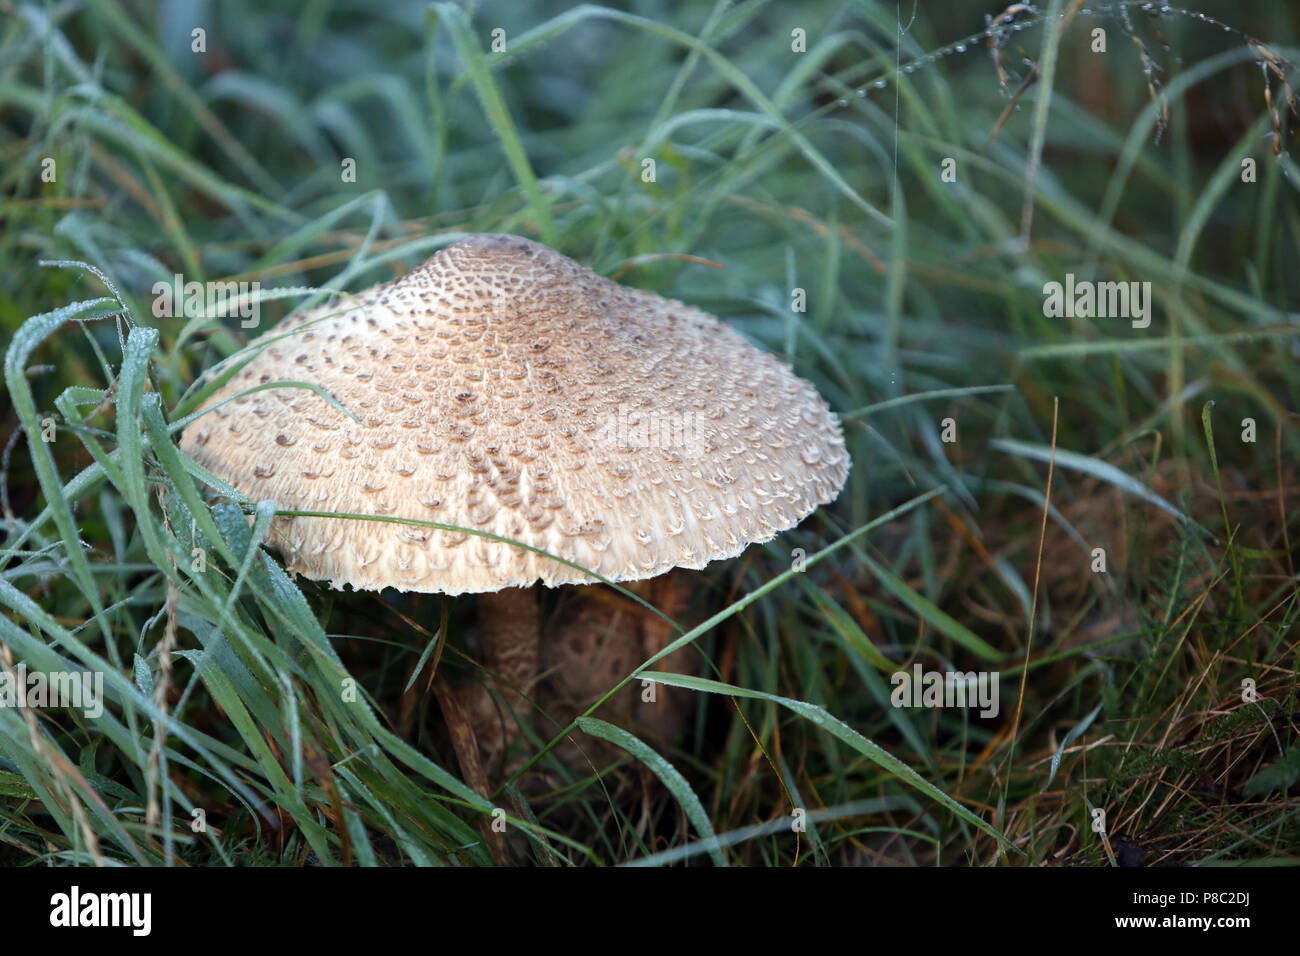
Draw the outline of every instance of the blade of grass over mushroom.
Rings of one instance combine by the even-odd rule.
[[[1088,456],[1057,448],[1054,454],[1057,465],[1095,477],[1151,504],[1204,533],[1209,533],[1187,515],[1141,483],[1113,465]],[[1009,439],[995,439],[990,447],[1021,457],[1046,463],[1052,459],[1053,451],[1050,446],[1034,445]]]
[[[180,453],[168,434],[159,402],[150,402],[143,405],[143,420],[150,439],[151,449],[166,469],[171,487],[175,488],[196,526],[206,539],[213,544],[224,559],[233,564],[235,557],[217,526],[208,508],[203,505],[193,481],[189,480]]]
[[[286,286],[267,289],[260,289],[255,293],[237,296],[228,302],[228,310],[233,310],[246,303],[259,303],[287,298],[310,296],[325,291],[334,291],[311,286]],[[192,336],[210,326],[217,325],[220,320],[216,315],[204,314],[190,319],[180,332],[173,347],[173,351],[180,351],[188,342]]]
[[[472,527],[387,515],[371,515],[355,513],[297,510],[277,510],[276,517],[334,518],[342,520],[368,521],[406,525],[467,534],[508,545],[549,559],[584,574],[596,582],[606,585],[639,604],[672,626],[675,631],[681,634],[681,626],[646,600],[623,586],[578,563],[520,541]]]
[[[201,409],[169,423],[168,430],[174,432],[182,430],[191,423],[220,407],[261,391],[282,388],[296,388],[311,391],[339,412],[355,422],[359,421],[355,415],[322,387],[306,381],[278,381],[263,383],[227,397]]]
[[[350,292],[337,292],[339,296],[349,300],[349,304],[332,311],[326,311],[314,319],[306,321],[289,331],[281,334],[268,333],[231,353],[210,367],[205,375],[191,383],[178,402],[174,414],[181,415],[186,414],[255,360],[272,345],[308,331],[315,326],[347,313],[353,308],[355,300]]]
[[[358,709],[354,704],[342,706],[337,716],[349,726],[364,732],[372,740],[450,795],[450,799],[484,813],[491,813],[492,807],[482,797],[452,775],[389,732],[379,721],[373,708],[368,704]],[[282,593],[291,588],[297,599],[302,601],[302,609],[310,618],[310,612],[296,589],[279,568],[262,555],[262,570],[282,579]],[[338,680],[346,677],[347,673],[321,634],[320,639],[331,661],[337,665]],[[325,691],[325,699],[333,708],[337,703],[338,694]],[[265,601],[265,591],[259,595]]]
[[[264,500],[257,503],[253,511],[254,520],[250,530],[250,539],[247,544],[244,557],[239,564],[226,601],[226,608],[231,608],[237,599],[253,567],[253,561],[259,557],[259,550],[269,533],[272,519],[275,515],[275,502],[268,500]]]
[[[584,732],[612,743],[629,752],[656,775],[674,796],[696,829],[701,839],[709,848],[708,853],[716,866],[727,866],[726,860],[717,844],[716,837],[706,811],[688,782],[672,764],[638,738],[624,730],[600,719],[580,716],[577,721],[578,728]]]
[[[496,809],[487,799],[476,793],[387,729],[379,726],[376,721],[374,728],[378,742],[413,769],[457,795],[465,805],[489,815]],[[583,853],[595,862],[593,854],[584,844],[556,831],[507,814],[504,818],[509,824],[559,842]]]
[[[150,356],[157,342],[157,330],[138,327],[130,331],[120,374],[117,426],[118,445],[123,454],[121,464],[123,480],[122,492],[137,513],[148,513],[150,506],[143,437],[140,429],[142,405],[161,401],[156,392],[145,393],[143,386]],[[168,549],[160,529],[152,522],[143,522],[140,526],[147,552],[160,567],[164,566]]]
[[[639,676],[656,682],[703,692],[767,701],[783,706],[839,739],[897,779],[932,798],[966,821],[993,837],[1006,848],[1021,853],[1002,833],[915,772],[909,766],[818,706],[778,695],[742,688],[708,679],[664,672],[642,671]]]

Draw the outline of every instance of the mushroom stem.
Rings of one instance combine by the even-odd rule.
[[[668,740],[674,738],[687,717],[687,709],[694,696],[677,688],[661,685],[656,688],[655,702],[638,714],[638,721]],[[629,588],[648,601],[676,622],[688,609],[690,580],[679,571],[675,570],[650,579],[630,584]],[[641,630],[642,642],[641,653],[648,657],[661,651],[677,636],[673,626],[659,616],[647,613],[642,617]],[[655,669],[662,672],[692,675],[697,672],[694,663],[698,658],[690,647],[677,650],[655,664]]]
[[[505,709],[505,713],[500,712],[485,685],[476,685],[467,689],[465,703],[485,757],[491,761],[508,748],[519,735],[520,724],[531,722],[531,703],[527,697],[538,674],[540,639],[540,620],[536,590],[530,588],[508,588],[480,595],[478,605],[483,665],[492,678]]]

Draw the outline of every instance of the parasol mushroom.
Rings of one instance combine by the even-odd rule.
[[[850,466],[839,423],[812,385],[711,315],[672,300],[620,285],[539,244],[516,236],[483,234],[455,242],[398,280],[359,293],[346,305],[322,307],[289,319],[250,346],[255,356],[208,400],[206,408],[267,382],[307,381],[327,391],[358,420],[352,421],[310,390],[268,389],[236,398],[189,424],[182,437],[182,450],[247,496],[274,500],[279,509],[353,513],[436,522],[486,532],[560,557],[571,564],[491,538],[411,524],[313,517],[276,517],[270,535],[290,570],[339,588],[478,594],[484,663],[513,715],[486,732],[496,709],[485,687],[468,688],[465,701],[486,752],[504,749],[530,715],[525,698],[539,670],[539,628],[535,584],[591,583],[582,567],[613,581],[634,581],[739,555],[749,544],[767,541],[839,495]]]

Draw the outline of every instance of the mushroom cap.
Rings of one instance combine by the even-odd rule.
[[[209,407],[260,384],[295,381],[321,386],[357,418],[354,422],[309,389],[267,388],[213,409],[185,428],[180,445],[187,454],[253,500],[272,499],[279,509],[363,514],[440,523],[484,531],[548,552],[614,581],[641,579],[738,555],[748,544],[768,541],[840,494],[850,465],[839,422],[812,385],[713,316],[676,301],[619,285],[538,243],[515,236],[480,234],[451,245],[399,279],[286,320],[249,346],[256,356],[204,404]],[[588,574],[546,556],[490,538],[409,523],[317,517],[274,518],[270,537],[292,571],[341,587],[457,593],[594,580]]]

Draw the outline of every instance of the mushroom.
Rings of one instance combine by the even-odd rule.
[[[840,494],[850,468],[840,425],[814,387],[710,314],[658,295],[625,287],[536,242],[509,235],[481,234],[450,245],[399,279],[287,320],[250,345],[255,357],[209,398],[207,408],[268,382],[310,382],[328,392],[357,419],[352,421],[311,390],[278,387],[240,396],[190,423],[181,437],[184,452],[253,500],[273,499],[279,509],[350,513],[433,522],[486,532],[537,550],[481,536],[409,523],[312,517],[276,517],[270,533],[289,570],[340,588],[478,594],[484,665],[514,716],[492,726],[496,708],[484,686],[462,692],[481,747],[492,755],[506,748],[530,715],[526,696],[539,671],[539,614],[534,586],[593,582],[583,568],[615,582],[648,579],[676,567],[696,569],[773,538]]]

